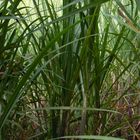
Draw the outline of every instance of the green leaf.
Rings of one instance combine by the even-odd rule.
[[[139,11],[140,9],[140,0],[135,0],[137,5],[136,5]]]
[[[90,135],[81,136],[83,135],[79,136],[66,136],[57,138],[49,139],[52,140],[67,139],[89,139],[92,140],[90,139],[103,140],[126,140],[124,139],[118,138],[106,136],[102,136]]]

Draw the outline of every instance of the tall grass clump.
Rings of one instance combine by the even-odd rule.
[[[139,1],[126,0],[122,1],[118,0],[111,1],[107,0],[60,0],[59,2],[56,0],[32,0],[29,2],[25,0],[16,0],[12,1],[2,1],[0,8],[0,40],[1,44],[0,55],[0,118],[0,139],[5,140],[22,140],[33,139],[37,140],[48,139],[112,139],[140,139],[139,135],[140,131],[139,118],[139,87],[139,35],[140,31],[139,22]]]

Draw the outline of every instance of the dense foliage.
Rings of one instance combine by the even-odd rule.
[[[140,36],[139,18],[140,0],[55,0],[1,0],[0,7],[0,139],[5,140],[29,140],[68,139],[83,139],[118,140],[122,138],[127,139],[139,140],[140,126],[140,58],[139,59],[140,51]]]

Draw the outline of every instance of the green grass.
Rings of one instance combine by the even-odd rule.
[[[5,140],[12,140],[24,138],[25,139],[84,139],[128,139],[128,137],[136,137],[139,139],[138,121],[140,117],[139,114],[139,60],[139,8],[138,1],[127,0],[123,1],[117,0],[112,1],[106,0],[79,0],[75,1],[71,0],[64,0],[59,3],[52,0],[43,0],[39,1],[33,0],[29,4],[24,0],[15,0],[13,1],[3,1],[0,7],[0,40],[1,44],[0,55],[0,130],[0,139]]]

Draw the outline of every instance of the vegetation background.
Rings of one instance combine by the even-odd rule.
[[[27,0],[1,0],[0,3],[0,140],[26,140],[81,139],[120,140],[118,139],[140,140],[140,94],[140,48],[140,33],[139,18],[140,0]]]

